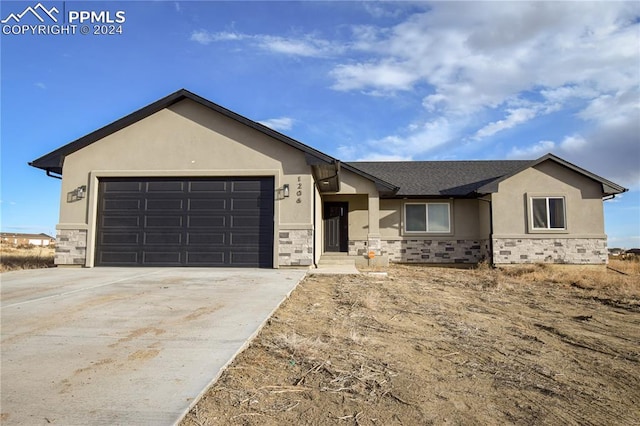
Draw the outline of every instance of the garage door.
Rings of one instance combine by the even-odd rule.
[[[274,181],[272,177],[262,178],[102,178],[99,183],[98,220],[95,265],[100,266],[196,266],[273,267],[273,231]]]

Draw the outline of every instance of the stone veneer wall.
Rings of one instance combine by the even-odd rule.
[[[313,264],[313,230],[309,229],[303,229],[299,230],[284,230],[279,232],[279,249],[278,258],[279,266],[309,266]]]
[[[576,238],[530,238],[526,239],[516,238],[501,238],[493,240],[494,250],[494,264],[550,263],[561,264],[606,264],[608,260],[607,240],[603,238],[580,239]]]
[[[57,265],[85,265],[86,261],[87,235],[87,230],[78,230],[64,229],[57,232],[56,245],[54,263]]]
[[[407,263],[477,263],[486,259],[489,252],[489,240],[442,240],[420,239],[407,239],[403,240],[380,240],[380,255],[387,255],[390,262]],[[349,241],[349,255],[364,256],[367,252],[367,241]]]

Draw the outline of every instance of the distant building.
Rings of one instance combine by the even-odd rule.
[[[43,233],[37,234],[15,233],[10,233],[2,232],[0,235],[0,239],[3,244],[8,244],[17,246],[22,245],[47,246],[55,244],[55,238]]]
[[[621,248],[609,248],[608,250],[610,255],[613,256],[619,256],[625,253],[625,250]]]
[[[631,255],[640,256],[640,248],[633,248],[625,251],[625,255]]]

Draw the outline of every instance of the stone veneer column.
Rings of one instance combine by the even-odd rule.
[[[381,254],[381,239],[379,227],[380,216],[379,209],[379,198],[377,194],[368,194],[368,222],[367,251],[374,251],[375,255],[377,256]]]
[[[56,245],[54,263],[57,265],[78,265],[83,266],[86,264],[87,240],[87,230],[67,229],[63,229],[58,231],[56,241]]]
[[[279,266],[309,266],[313,264],[313,229],[288,229],[279,231],[279,245],[278,262]]]

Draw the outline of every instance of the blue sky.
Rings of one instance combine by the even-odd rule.
[[[47,10],[90,11],[126,12],[121,34],[99,35],[78,33],[55,35],[1,34],[1,231],[56,233],[60,183],[26,163],[183,87],[247,117],[265,123],[290,136],[342,160],[402,160],[535,159],[549,151],[631,190],[604,205],[610,246],[640,247],[640,2],[392,2],[214,2],[204,1],[86,2],[41,2]],[[39,2],[0,2],[1,20]],[[39,24],[32,15],[25,15],[20,23]]]

